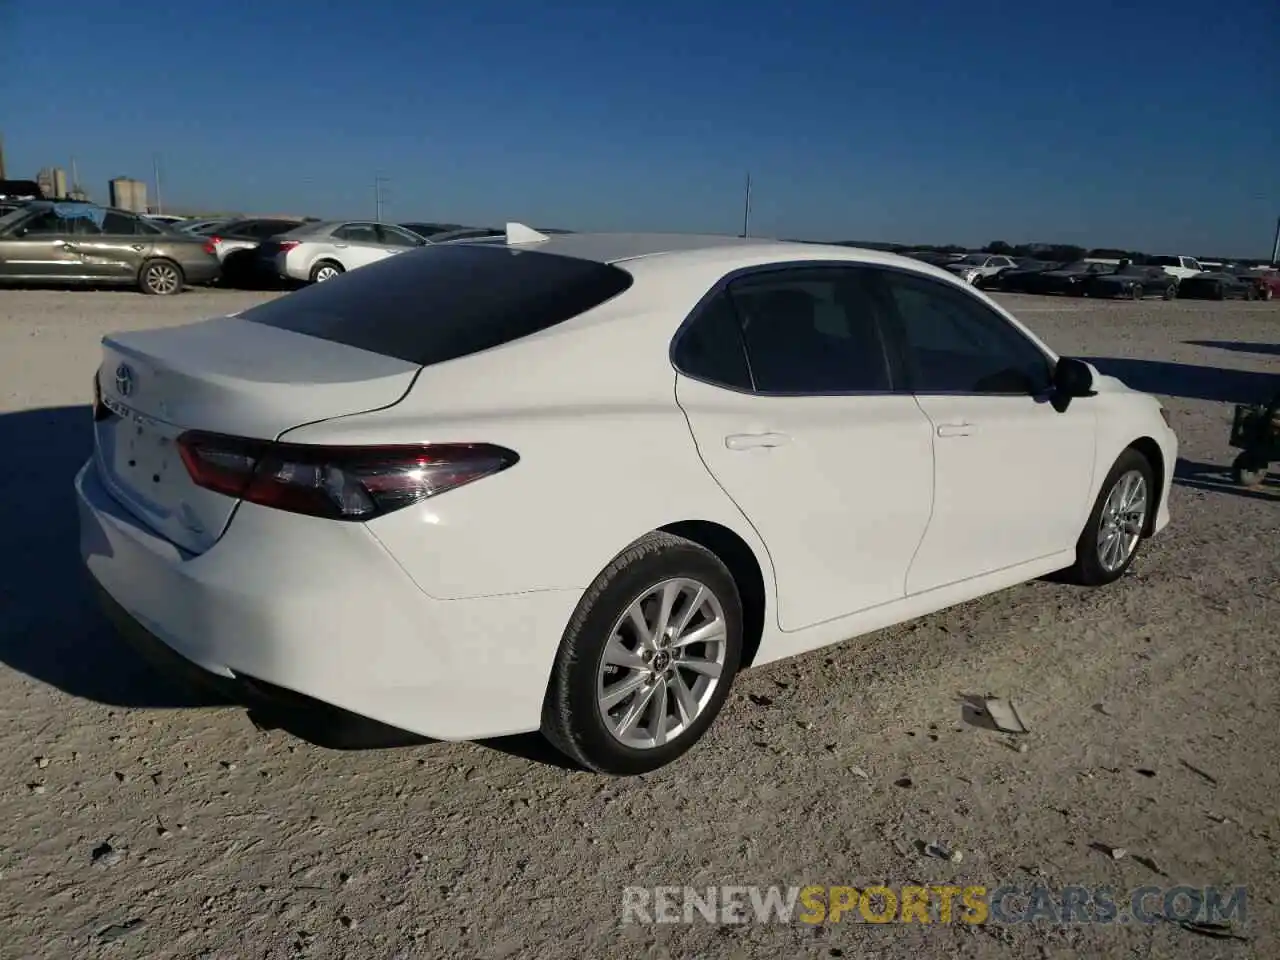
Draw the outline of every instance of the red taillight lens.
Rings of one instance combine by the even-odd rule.
[[[515,452],[495,445],[458,443],[379,447],[335,447],[270,443],[190,431],[178,439],[182,459],[193,481],[201,487],[269,507],[331,519],[363,521],[397,510],[505,469],[519,461]]]
[[[301,241],[280,241],[278,244],[278,253],[286,253],[299,245]]]
[[[216,239],[208,239],[203,246],[203,251],[207,254],[212,255],[216,255]]]

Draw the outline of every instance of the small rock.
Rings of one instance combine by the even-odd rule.
[[[103,866],[112,866],[120,862],[123,858],[122,852],[113,848],[110,843],[105,841],[91,851],[91,861],[96,864]]]
[[[348,873],[343,872],[338,875],[338,881],[340,885],[345,885],[349,883],[351,878]]]
[[[910,788],[913,786],[913,782],[910,777],[903,777],[894,781],[894,785],[901,788]]]
[[[772,698],[763,695],[749,694],[748,699],[754,704],[758,706],[765,707],[771,706],[773,702]]]
[[[812,730],[813,726],[812,722],[806,721],[799,721],[798,726],[803,730],[807,731]]]
[[[123,772],[115,771],[113,775],[118,782],[122,783],[127,780],[127,776]]]
[[[41,795],[45,793],[46,788],[44,784],[36,783],[30,783],[26,785],[29,792],[36,795]]]
[[[864,780],[870,781],[871,777],[865,770],[860,767],[852,764],[849,768],[849,772]]]
[[[43,756],[35,757],[35,763],[38,768],[43,769],[48,767],[50,762],[49,758]]]
[[[340,925],[347,929],[355,929],[358,925],[358,921],[354,918],[344,915],[339,918]]]
[[[1115,847],[1110,850],[1110,856],[1115,860],[1119,860],[1125,858],[1127,855],[1127,851],[1125,848]]]
[[[108,942],[116,940],[145,926],[145,921],[140,918],[133,918],[118,924],[113,924],[98,932],[98,938],[103,941]]]
[[[233,762],[225,761],[220,761],[221,766],[226,770],[231,771],[237,769],[237,765]]]
[[[158,827],[156,832],[159,837],[167,837],[171,835],[171,831],[161,825],[160,827]]]
[[[1016,747],[1017,751],[1021,754],[1026,754],[1029,750],[1029,745],[1024,741],[1018,743]]]

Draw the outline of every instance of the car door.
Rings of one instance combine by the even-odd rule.
[[[878,275],[892,319],[888,328],[915,398],[932,425],[934,492],[932,518],[907,577],[907,594],[915,594],[1073,549],[1086,517],[1095,456],[1096,407],[1086,400],[1072,403],[1061,413],[1050,401],[1052,361],[1032,339],[978,296],[951,284],[908,271],[882,270]]]
[[[0,236],[0,274],[7,278],[46,281],[71,278],[77,275],[78,261],[66,245],[74,239],[72,223],[52,208],[47,208],[12,226],[7,234]]]
[[[85,276],[107,280],[126,280],[136,277],[153,241],[142,234],[139,219],[120,212],[108,210],[103,212],[100,223],[94,218],[83,218],[76,223],[76,234],[72,242],[72,250],[81,263]],[[159,233],[159,228],[144,224],[154,235]]]
[[[376,223],[368,222],[347,223],[333,232],[335,254],[345,270],[352,270],[384,259],[390,253],[380,242]]]
[[[932,427],[909,393],[897,393],[872,301],[858,269],[819,267],[763,270],[732,281],[706,300],[678,336],[673,355],[678,371],[676,394],[706,467],[759,534],[768,551],[776,575],[779,628],[790,632],[904,597],[908,566],[928,523],[932,492]]]

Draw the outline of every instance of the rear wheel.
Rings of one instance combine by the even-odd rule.
[[[1150,510],[1154,508],[1156,495],[1152,466],[1142,454],[1131,448],[1125,450],[1116,461],[1103,484],[1076,547],[1077,562],[1066,571],[1066,578],[1081,585],[1098,586],[1114,582],[1124,574],[1137,556]]]
[[[142,292],[149,295],[167,296],[180,293],[184,285],[184,278],[180,265],[168,260],[158,259],[148,261],[139,272],[138,284]]]
[[[1251,285],[1246,288],[1244,299],[1248,301],[1253,301],[1257,299],[1257,289]]]
[[[334,261],[321,261],[314,265],[310,272],[310,281],[313,283],[318,283],[333,279],[345,272],[342,266]]]
[[[1162,296],[1164,300],[1169,301],[1173,300],[1177,297],[1178,289],[1176,282],[1165,287]]]
[[[1143,299],[1145,292],[1143,286],[1140,284],[1135,284],[1131,289],[1131,298],[1134,300],[1139,300]]]
[[[563,636],[544,703],[542,729],[548,740],[571,759],[596,772],[633,776],[653,770],[677,759],[695,744],[720,712],[740,662],[742,639],[742,607],[735,581],[719,558],[696,543],[665,533],[651,533],[625,550],[599,575],[584,596]]]

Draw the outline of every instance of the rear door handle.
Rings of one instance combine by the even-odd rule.
[[[969,436],[975,429],[972,424],[964,423],[953,423],[939,425],[936,432],[939,437],[945,438]]]
[[[790,437],[784,434],[776,433],[760,433],[758,434],[733,434],[725,437],[725,446],[731,450],[743,450],[757,448],[770,448],[782,446],[790,441]]]

